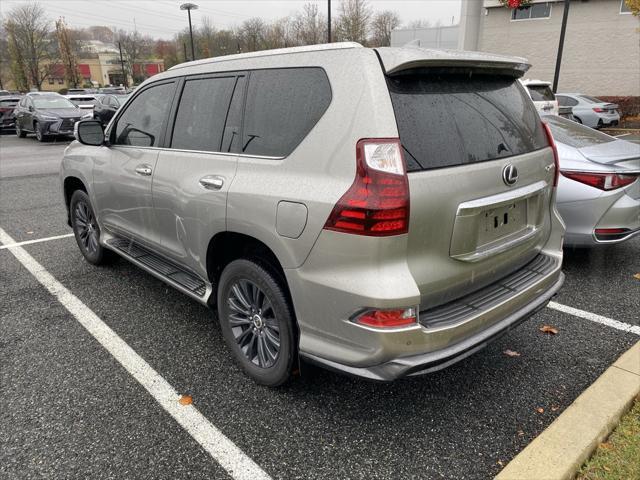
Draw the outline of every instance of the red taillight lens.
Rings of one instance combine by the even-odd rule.
[[[543,125],[547,139],[549,144],[552,148],[553,152],[555,169],[554,170],[554,176],[553,187],[557,187],[558,183],[558,180],[560,169],[558,151],[549,126],[543,122]]]
[[[407,309],[385,310],[368,310],[356,317],[355,322],[359,324],[377,328],[392,328],[406,326],[415,324],[417,319],[415,308],[405,308]]]
[[[616,235],[625,233],[631,230],[624,228],[595,228],[595,233],[599,235]]]
[[[606,191],[613,190],[627,186],[637,180],[638,174],[597,173],[585,172],[580,172],[562,171],[563,176],[578,182]]]
[[[369,236],[389,236],[407,233],[409,217],[409,187],[399,139],[362,139],[356,144],[356,176],[351,186],[334,207],[324,227],[325,229],[354,234]]]
[[[605,109],[603,109],[599,107],[594,107],[592,110],[597,113],[601,113],[605,112]]]

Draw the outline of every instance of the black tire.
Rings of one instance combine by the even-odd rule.
[[[87,194],[81,190],[76,190],[73,194],[70,201],[70,215],[71,223],[76,241],[81,252],[85,259],[90,263],[94,265],[101,265],[110,263],[116,258],[116,254],[102,246],[99,241],[100,237],[100,230],[96,220],[96,217]]]
[[[48,136],[43,133],[38,123],[39,122],[34,122],[33,127],[34,125],[34,130],[36,137],[36,139],[40,142],[45,142],[48,140]]]
[[[602,119],[599,119],[597,124],[596,129],[600,129],[604,127],[604,124]]]
[[[26,136],[26,132],[23,131],[19,125],[19,124],[16,120],[15,130],[17,137],[21,138],[25,138]]]
[[[274,387],[282,385],[290,379],[296,358],[297,345],[295,339],[294,314],[286,293],[286,288],[279,276],[272,273],[269,268],[247,259],[238,259],[225,266],[219,281],[217,301],[218,315],[223,335],[236,360],[247,374],[259,384]]]
[[[583,123],[579,117],[574,116],[575,121],[580,124],[582,124]]]

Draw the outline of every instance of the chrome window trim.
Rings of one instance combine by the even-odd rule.
[[[137,149],[156,150],[170,152],[195,153],[200,154],[218,155],[239,157],[272,160],[283,160],[288,157],[278,157],[270,156],[252,155],[229,152],[206,151],[182,149],[178,149],[165,147],[142,147],[130,145],[125,145],[115,144],[110,146],[113,148]]]

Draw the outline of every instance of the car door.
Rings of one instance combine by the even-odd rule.
[[[167,257],[206,278],[206,259],[200,254],[207,251],[209,241],[217,233],[226,229],[226,206],[228,189],[236,173],[237,156],[232,154],[239,144],[245,82],[245,74],[224,74],[190,77],[184,80],[179,101],[174,108],[175,116],[173,127],[167,136],[170,148],[160,152],[153,182],[153,197],[162,249]]]
[[[149,85],[143,88],[111,126],[108,132],[109,146],[101,150],[94,160],[93,182],[95,203],[102,226],[116,235],[135,240],[153,247],[157,244],[154,237],[156,226],[153,208],[151,186],[158,155],[163,141],[176,87],[176,81],[170,80]]]

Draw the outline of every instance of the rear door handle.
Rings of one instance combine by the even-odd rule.
[[[199,180],[200,185],[206,189],[213,190],[219,190],[223,187],[224,183],[224,178],[220,176],[214,175],[207,175]]]
[[[151,166],[146,164],[141,164],[143,165],[139,165],[135,168],[135,172],[140,175],[145,176],[149,176],[152,174],[152,170]]]

